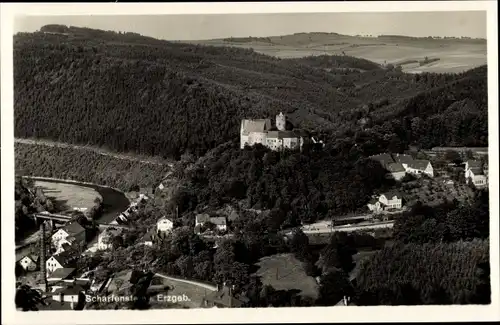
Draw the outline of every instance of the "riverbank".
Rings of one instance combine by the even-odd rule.
[[[66,184],[70,184],[91,189],[97,192],[102,199],[102,214],[98,221],[109,223],[118,217],[121,213],[127,209],[130,204],[130,200],[127,198],[126,194],[118,189],[109,186],[94,184],[95,183],[75,181],[68,179],[61,179],[45,177],[22,176],[28,178],[29,178],[35,181],[42,181],[46,183]]]

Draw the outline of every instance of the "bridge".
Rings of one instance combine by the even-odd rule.
[[[73,217],[65,215],[64,215],[45,212],[40,212],[42,213],[35,213],[31,216],[33,216],[35,220],[40,219],[45,220],[49,220],[51,223],[52,228],[53,228],[56,222],[61,223],[65,223],[69,221]],[[131,227],[124,225],[115,224],[96,221],[97,226],[100,228],[113,228],[130,229]]]

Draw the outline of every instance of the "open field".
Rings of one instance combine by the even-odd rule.
[[[291,254],[280,254],[276,255],[263,257],[256,265],[261,268],[256,273],[256,275],[261,277],[261,280],[264,285],[270,285],[277,290],[291,290],[295,289],[301,291],[300,295],[317,298],[318,294],[318,285],[312,277],[306,275],[302,263]]]
[[[297,58],[318,55],[346,55],[366,59],[381,64],[386,63],[399,64],[414,61],[418,62],[402,65],[403,71],[411,73],[431,72],[448,73],[458,73],[487,63],[486,42],[477,40],[439,39],[374,38],[368,37],[361,37],[322,33],[309,33],[280,36],[276,36],[263,39],[247,39],[192,41],[191,43],[203,44],[217,46],[230,46],[254,49],[257,52],[282,58]],[[440,60],[421,66],[417,63],[426,57],[430,58],[438,58]]]
[[[92,207],[96,198],[102,201],[101,195],[93,189],[76,185],[41,181],[35,181],[35,186],[40,187],[46,196],[58,206],[65,210],[77,208],[80,209],[88,209]]]

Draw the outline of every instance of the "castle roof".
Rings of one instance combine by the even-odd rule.
[[[257,132],[262,133],[269,131],[271,128],[271,120],[269,119],[260,119],[252,120],[244,119],[246,120],[242,120],[241,130],[242,134],[247,135],[253,132]]]
[[[275,138],[279,139],[290,138],[298,138],[298,136],[295,132],[291,131],[269,131],[267,134],[267,138]]]

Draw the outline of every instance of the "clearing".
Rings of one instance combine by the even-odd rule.
[[[91,188],[77,185],[36,180],[35,182],[35,186],[40,187],[47,198],[51,200],[55,205],[58,211],[72,210],[76,208],[85,210],[90,208],[96,203],[94,203],[97,198],[102,201],[102,197],[98,192]]]
[[[256,275],[261,277],[261,280],[264,285],[270,285],[277,290],[300,290],[302,296],[307,296],[316,299],[318,296],[318,285],[313,277],[306,275],[302,262],[298,260],[291,254],[279,254],[271,256],[263,257],[256,265],[261,268],[256,273]]]

